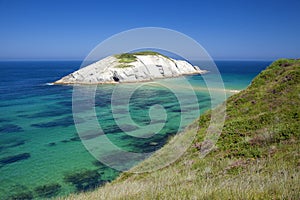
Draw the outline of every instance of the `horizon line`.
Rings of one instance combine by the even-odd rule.
[[[12,59],[0,59],[0,62],[21,61],[82,61],[80,62],[87,61],[99,61],[97,60],[86,60],[78,58],[40,58],[30,58],[26,59],[22,58],[14,58]],[[280,59],[298,59],[296,58],[289,58],[281,57],[279,58],[216,58],[211,60],[216,61],[274,61]],[[190,61],[199,61],[201,60],[194,59],[190,59]]]

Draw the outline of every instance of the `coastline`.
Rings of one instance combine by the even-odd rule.
[[[174,76],[157,77],[150,79],[134,81],[126,81],[118,82],[114,81],[96,82],[88,83],[90,82],[75,82],[61,81],[61,79],[57,81],[48,84],[59,85],[96,85],[107,85],[124,84],[137,83],[152,82],[156,80],[169,79],[182,77],[186,76],[190,76],[200,74],[205,74],[209,72],[210,71],[204,70],[202,70],[200,71],[188,73],[183,74]]]
[[[94,164],[94,159],[88,154],[75,135],[76,131],[72,117],[72,85],[68,86],[62,86],[47,84],[54,80],[62,74],[66,74],[80,66],[80,62],[65,62],[19,62],[17,66],[14,62],[8,62],[10,71],[6,79],[3,79],[3,88],[8,83],[12,86],[3,91],[2,110],[4,118],[0,124],[9,134],[5,133],[1,134],[1,140],[6,141],[3,147],[5,152],[3,150],[2,158],[23,153],[30,153],[31,157],[2,167],[3,177],[6,177],[7,182],[3,182],[1,195],[5,197],[24,192],[35,195],[35,187],[55,183],[61,185],[61,189],[58,195],[71,194],[77,192],[73,185],[66,183],[64,180],[65,173],[73,173],[81,171],[84,168],[90,170],[99,169],[99,173],[105,171],[106,180],[110,181],[114,179],[106,169]],[[199,94],[202,108],[209,109],[209,94],[204,82],[200,75],[155,80],[154,82],[149,81],[144,84],[149,85],[153,93],[160,92],[154,87],[161,87],[157,83],[162,82],[179,91],[185,91],[180,82],[181,79],[185,79],[191,83],[195,88],[195,92]],[[233,74],[229,76],[223,77],[226,83],[231,83],[226,91],[228,95],[233,94],[230,88],[245,88],[251,81],[252,74],[242,73],[234,78],[232,78]],[[101,124],[110,131],[112,125],[108,119],[109,112],[105,106],[108,102],[104,102],[98,101],[101,108]],[[104,83],[105,89],[98,91],[101,99],[105,100],[109,98],[109,93],[115,84],[108,87]],[[147,92],[147,102],[157,99],[166,103],[170,106],[171,98],[160,99],[159,95],[153,95]],[[20,190],[13,187],[15,180],[14,172],[18,172],[18,184],[27,188]],[[175,119],[177,107],[172,105],[169,108],[173,122]],[[132,104],[136,102],[140,109],[144,109],[143,101],[133,98]],[[136,119],[144,119],[146,115],[138,113],[133,114]],[[131,84],[142,84],[140,83],[120,83],[118,86],[130,87]],[[233,62],[232,64],[238,66],[247,65],[248,62],[240,63]],[[225,92],[212,86],[213,92]],[[39,69],[41,78],[37,79],[35,74]],[[214,74],[208,73],[210,80],[214,80]],[[55,172],[49,163],[56,164]],[[36,161],[38,161],[41,168],[37,168]],[[117,129],[113,134],[118,138]],[[19,71],[18,76],[14,75],[15,71]],[[127,142],[120,138],[120,143]],[[60,66],[67,66],[64,70]],[[29,97],[27,90],[31,91]],[[43,180],[51,180],[49,183]],[[30,178],[27,174],[31,174]]]

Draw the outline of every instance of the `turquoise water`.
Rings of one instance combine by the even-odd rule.
[[[0,81],[0,181],[0,199],[9,199],[13,197],[23,197],[46,198],[54,196],[66,195],[73,192],[78,192],[92,189],[97,186],[114,179],[120,172],[105,165],[97,160],[87,151],[78,135],[74,122],[72,110],[72,96],[73,86],[46,85],[71,72],[78,69],[81,63],[77,61],[45,62],[31,62],[0,62],[0,70],[2,77]],[[157,120],[151,126],[155,129],[162,126],[158,133],[152,135],[150,127],[149,134],[153,137],[140,138],[141,134],[136,126],[132,126],[126,117],[127,105],[120,100],[117,104],[117,115],[113,116],[111,108],[111,96],[115,86],[109,85],[98,86],[95,97],[95,108],[97,119],[107,138],[115,145],[124,150],[132,152],[152,152],[160,148],[168,139],[194,120],[198,106],[201,114],[211,107],[211,99],[203,79],[200,75],[185,77],[194,88],[199,105],[187,105],[189,115],[185,115],[182,126],[179,125],[182,117],[180,103],[174,93],[167,88],[146,84],[134,92],[130,99],[128,110],[133,121],[139,126],[150,125],[149,109],[154,105],[158,104],[164,107],[166,111],[166,120],[160,119],[160,115],[154,116]],[[226,89],[231,90],[240,90],[246,88],[255,76],[271,62],[264,61],[221,61],[216,63],[221,73]],[[84,139],[89,142],[98,137],[93,128],[89,123],[90,113],[86,112],[83,105],[75,121],[86,130]],[[174,85],[177,92],[183,93],[185,104],[189,102],[190,94],[185,93],[186,89],[180,84],[181,78],[169,80],[169,84]],[[213,83],[217,76],[214,72],[204,75],[206,79]],[[120,123],[126,126],[127,132],[122,131],[113,117],[121,118]],[[102,155],[110,156],[113,152],[108,148],[103,148]],[[136,162],[124,159],[122,164],[130,167]],[[121,88],[125,95],[127,89],[135,85],[127,85]],[[214,93],[222,93],[216,88],[212,88]],[[227,97],[235,93],[228,90]],[[217,98],[212,101],[219,103],[222,101]]]

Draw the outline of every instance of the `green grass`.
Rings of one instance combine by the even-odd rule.
[[[139,52],[134,52],[133,55],[159,55],[164,57],[168,59],[170,59],[170,58],[160,53],[152,51],[143,51]]]
[[[247,89],[229,98],[226,102],[226,110],[227,114],[224,128],[215,148],[204,158],[200,158],[199,148],[201,147],[210,119],[210,111],[200,117],[198,121],[200,128],[193,144],[180,159],[168,167],[149,173],[136,174],[127,172],[122,174],[118,179],[94,191],[70,195],[67,199],[300,199],[300,112],[300,60],[292,60],[282,59],[275,62],[255,78]],[[155,154],[157,155],[169,151],[172,140]],[[149,159],[140,164],[137,168],[142,168],[149,165]]]
[[[157,52],[151,51],[141,51],[139,52],[135,52],[131,54],[138,55],[163,55]]]
[[[132,55],[134,54],[128,53],[125,53],[116,55],[114,56],[117,58],[120,63],[130,63],[136,61],[136,56]]]
[[[159,55],[164,57],[168,59],[170,59],[170,58],[164,55],[157,52],[151,51],[139,51],[141,52],[128,53],[124,53],[115,55],[115,56],[121,64],[122,63],[130,63],[136,61],[137,58],[135,57],[138,55],[157,55],[157,56]]]

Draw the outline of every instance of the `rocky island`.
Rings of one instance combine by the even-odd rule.
[[[176,60],[156,52],[150,51],[142,51],[144,52],[126,53],[120,54],[107,57],[103,59],[78,70],[54,82],[54,84],[100,84],[123,83],[150,81],[156,79],[177,77],[179,76],[195,74],[203,74],[207,72],[206,70],[201,70],[198,66],[194,66],[187,62],[182,60]]]

